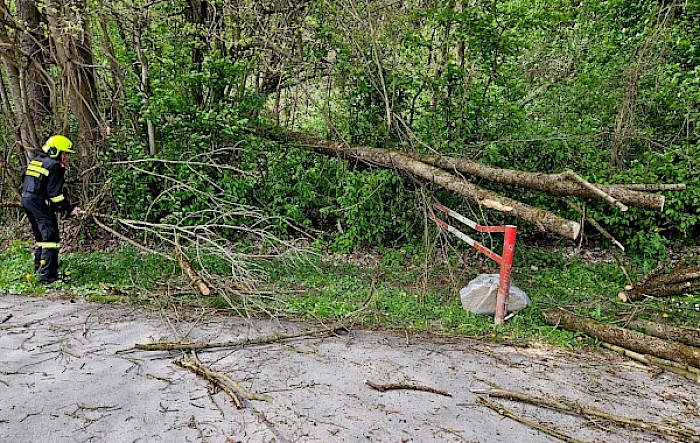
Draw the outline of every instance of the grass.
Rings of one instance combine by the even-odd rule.
[[[260,289],[276,295],[263,301],[268,305],[252,313],[274,312],[301,319],[338,320],[359,312],[360,324],[369,329],[386,329],[411,333],[428,332],[474,337],[515,344],[536,340],[567,347],[585,346],[594,342],[576,333],[554,328],[546,324],[540,314],[543,308],[559,307],[606,322],[619,322],[632,313],[640,317],[677,325],[697,327],[700,322],[700,297],[692,294],[631,304],[622,303],[616,295],[628,283],[623,270],[615,261],[587,263],[579,256],[569,256],[563,251],[521,248],[517,256],[513,283],[527,293],[533,304],[510,318],[504,327],[494,327],[492,317],[468,313],[462,308],[457,291],[479,273],[494,272],[492,265],[475,257],[466,257],[473,267],[458,264],[457,256],[435,262],[410,255],[401,250],[388,252],[369,264],[352,264],[344,257],[309,258],[302,260],[268,261],[258,264],[269,277]],[[179,291],[180,295],[165,295],[162,287],[188,289],[187,282],[173,263],[157,256],[145,255],[130,247],[111,253],[74,253],[61,255],[63,270],[70,270],[72,278],[69,284],[58,283],[44,288],[32,273],[32,257],[30,244],[15,242],[0,252],[0,290],[7,293],[42,294],[50,290],[61,290],[73,296],[100,302],[161,303],[164,295],[179,303],[220,308],[231,307],[227,299],[197,297],[192,290]],[[626,270],[635,281],[656,265],[656,260],[633,258]]]

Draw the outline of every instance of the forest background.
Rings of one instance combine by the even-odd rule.
[[[258,258],[306,248],[318,254],[381,251],[385,265],[419,255],[417,275],[428,281],[428,267],[442,262],[468,265],[472,276],[490,265],[465,254],[463,244],[435,253],[446,240],[427,217],[428,202],[437,199],[485,225],[512,223],[519,225],[518,257],[524,285],[538,305],[580,298],[579,308],[601,315],[601,299],[610,301],[629,279],[643,275],[674,248],[692,247],[700,231],[697,158],[700,151],[700,2],[695,0],[487,1],[246,1],[62,1],[0,1],[1,110],[0,127],[3,166],[0,181],[2,200],[18,199],[25,162],[50,134],[62,133],[74,139],[80,154],[72,159],[68,177],[72,200],[79,200],[100,227],[82,220],[80,240],[87,243],[101,228],[146,246],[157,256],[172,258],[163,248],[186,251],[212,286],[253,289]],[[360,146],[471,159],[496,167],[551,174],[571,169],[592,183],[685,183],[685,191],[667,193],[663,211],[636,208],[623,212],[599,202],[579,202],[586,212],[626,248],[625,272],[619,262],[605,269],[587,269],[571,276],[571,248],[615,247],[587,224],[577,240],[554,240],[534,226],[481,207],[431,183],[390,168],[378,169],[359,161],[315,153],[311,147],[288,141],[290,133]],[[560,198],[476,179],[480,185],[576,221],[582,216]],[[374,294],[376,280],[370,279],[352,302],[343,304],[341,312],[351,312]],[[14,261],[26,243],[6,248],[5,259]],[[680,304],[676,298],[653,313],[666,315]],[[447,326],[466,323],[462,315],[451,311]],[[414,287],[421,310],[429,297]],[[22,214],[4,211],[8,226]],[[224,293],[228,305],[244,292]],[[483,242],[497,249],[500,239],[487,237]],[[318,300],[305,306],[319,316]],[[684,310],[680,323],[692,320]]]

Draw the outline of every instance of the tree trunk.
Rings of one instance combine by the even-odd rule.
[[[24,76],[26,93],[27,111],[38,140],[35,142],[40,143],[51,134],[51,122],[45,120],[52,118],[51,95],[51,84],[45,69],[47,65],[48,40],[41,27],[43,18],[39,12],[34,1],[17,1],[18,18],[25,26],[19,36],[19,46],[25,60],[22,64],[25,70]]]
[[[133,35],[135,48],[138,55],[141,69],[140,72],[140,84],[139,88],[142,96],[142,102],[143,110],[145,113],[150,105],[150,99],[151,93],[150,88],[149,67],[148,60],[142,48],[142,30],[147,22],[147,18],[140,13],[134,22],[134,28]],[[151,156],[156,155],[157,151],[155,132],[155,127],[152,120],[149,117],[146,121],[149,152]]]
[[[16,139],[21,146],[25,153],[25,157],[29,157],[32,150],[37,147],[38,141],[29,109],[26,92],[26,67],[29,63],[28,58],[22,53],[18,42],[21,31],[16,33],[15,29],[24,29],[17,22],[14,16],[10,15],[10,11],[5,4],[4,0],[0,0],[0,57],[3,61],[8,82],[13,107],[14,122],[13,127]],[[17,6],[26,9],[23,5]]]
[[[695,367],[700,367],[700,349],[693,348],[682,344],[654,337],[635,331],[603,323],[587,318],[575,315],[559,309],[549,309],[542,312],[543,316],[550,325],[561,327],[567,330],[581,332],[609,343],[635,351]]]
[[[100,122],[97,91],[96,90],[91,38],[86,20],[85,0],[71,0],[65,1],[49,0],[47,4],[46,10],[57,62],[61,71],[61,80],[62,92],[78,122],[78,140],[77,149],[80,155],[81,163],[81,169],[87,169],[95,160],[95,149],[100,140]],[[67,118],[62,124],[61,130],[65,132],[68,128]]]
[[[627,326],[629,328],[633,328],[643,333],[664,339],[668,339],[692,346],[699,347],[700,349],[700,330],[698,329],[683,328],[639,319],[636,319],[629,322]]]
[[[106,119],[106,130],[108,135],[110,130],[109,126],[112,120],[117,121],[121,120],[123,112],[123,103],[126,103],[126,91],[123,73],[116,55],[111,35],[108,26],[107,18],[101,9],[98,13],[103,42],[103,50],[107,58],[108,58],[112,80],[112,87],[110,101],[110,110]]]
[[[479,187],[443,170],[419,161],[407,154],[401,152],[378,148],[356,147],[347,147],[344,143],[332,142],[318,139],[298,133],[288,132],[287,136],[292,140],[317,151],[329,155],[337,155],[347,158],[358,159],[381,167],[405,171],[459,194],[481,205],[513,216],[539,227],[543,230],[555,233],[565,238],[576,239],[580,231],[580,224],[557,216],[547,211],[539,209],[500,195],[492,191]]]
[[[465,159],[457,159],[431,154],[411,154],[414,158],[425,163],[447,170],[454,170],[462,173],[505,184],[543,191],[555,196],[576,196],[604,200],[599,195],[577,182],[569,180],[562,174],[552,174],[534,173],[494,167]],[[602,191],[623,203],[637,207],[659,211],[663,209],[665,199],[663,195],[653,194],[628,189],[621,185],[595,185]]]

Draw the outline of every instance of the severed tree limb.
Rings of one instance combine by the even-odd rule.
[[[684,345],[683,344],[654,337],[635,331],[596,321],[592,319],[576,315],[560,309],[547,309],[542,312],[545,319],[550,325],[559,326],[572,331],[577,331],[615,345],[621,346],[634,351],[655,356],[662,359],[670,360],[689,366],[700,367],[700,349]]]
[[[274,400],[271,396],[264,394],[253,393],[240,386],[237,382],[233,381],[229,376],[221,372],[215,371],[201,363],[201,362],[193,351],[191,356],[185,354],[181,359],[173,361],[176,365],[188,370],[205,379],[215,386],[223,390],[226,394],[230,396],[233,402],[238,409],[244,408],[245,406],[239,397],[248,400],[254,400],[265,401],[272,404]]]
[[[671,372],[696,382],[700,382],[700,369],[690,366],[681,364],[668,360],[661,359],[650,355],[638,353],[625,348],[607,343],[602,343],[602,346],[632,359],[650,366],[656,366],[668,372]]]
[[[485,394],[489,396],[499,398],[522,402],[557,410],[572,414],[595,417],[631,427],[655,433],[679,438],[686,442],[700,442],[700,434],[691,429],[650,422],[629,417],[612,414],[595,408],[580,405],[569,400],[561,399],[557,400],[546,398],[534,397],[526,394],[495,388],[481,389],[473,390],[480,394]]]
[[[509,185],[522,187],[545,192],[551,195],[561,197],[570,195],[601,200],[601,195],[574,181],[568,180],[562,180],[562,174],[552,174],[536,173],[493,167],[485,164],[462,158],[452,158],[445,156],[433,154],[411,154],[414,158],[428,164],[450,171],[454,171]],[[658,211],[663,210],[665,199],[664,195],[646,193],[627,188],[623,185],[597,185],[597,189],[627,205]]]
[[[621,203],[616,199],[609,194],[601,190],[600,188],[593,185],[570,169],[561,174],[563,179],[570,179],[574,181],[579,183],[590,191],[601,200],[606,202],[611,205],[615,206],[619,209],[624,212],[630,209],[625,205]]]
[[[498,211],[504,212],[521,219],[543,230],[551,232],[568,239],[576,239],[580,232],[580,224],[560,217],[548,211],[533,207],[516,200],[502,196],[495,192],[485,189],[433,165],[427,164],[414,156],[403,152],[378,148],[357,147],[347,148],[343,142],[331,142],[298,133],[290,132],[286,134],[288,140],[298,143],[324,154],[359,160],[381,167],[403,171],[426,180],[469,199],[476,203]]]
[[[202,296],[209,296],[211,292],[208,286],[193,268],[189,260],[182,249],[180,242],[180,236],[176,232],[175,237],[175,250],[178,263],[192,283]]]
[[[632,190],[643,191],[647,192],[670,191],[677,191],[686,189],[686,184],[621,184],[616,186],[627,189]]]
[[[680,267],[675,269],[668,274],[658,276],[657,281],[668,284],[673,284],[682,283],[700,278],[700,267]]]
[[[700,290],[700,281],[697,281],[700,276],[700,272],[698,268],[686,268],[680,271],[676,269],[665,275],[655,275],[642,282],[626,287],[626,291],[621,292],[617,295],[625,302],[642,300],[646,297],[666,297]]]
[[[606,238],[623,251],[625,250],[624,246],[618,241],[593,218],[587,215],[583,209],[567,198],[562,198],[563,201],[571,208],[577,212],[592,226]]]
[[[184,342],[160,342],[144,344],[136,344],[132,348],[116,352],[125,352],[133,350],[152,351],[179,351],[202,350],[220,348],[238,348],[253,345],[269,344],[295,338],[306,337],[321,337],[331,335],[339,331],[349,329],[351,325],[341,324],[331,326],[310,331],[305,331],[294,333],[260,337],[256,338],[234,340],[223,342],[194,343]]]
[[[160,256],[168,260],[175,260],[172,256],[150,248],[129,238],[104,224],[99,220],[97,214],[92,216],[94,222],[102,229],[120,239],[145,252],[156,255]]]
[[[426,386],[403,382],[382,384],[378,384],[373,382],[369,380],[364,380],[364,383],[370,387],[378,391],[383,392],[390,390],[412,390],[423,391],[445,396],[452,397],[452,393],[435,388]]]
[[[224,391],[231,399],[237,409],[243,409],[245,406],[240,399],[234,390],[221,380],[208,369],[196,364],[192,359],[183,356],[183,359],[175,360],[173,364],[188,370],[198,376],[203,378],[216,387]]]
[[[630,329],[634,329],[653,336],[664,339],[670,339],[691,346],[700,347],[700,329],[678,327],[639,319],[635,319],[628,322],[626,327]]]
[[[495,411],[499,414],[512,419],[551,436],[568,443],[586,443],[581,440],[576,439],[567,435],[538,423],[526,419],[517,415],[504,407],[492,402],[481,396],[477,395],[476,399],[485,406]]]

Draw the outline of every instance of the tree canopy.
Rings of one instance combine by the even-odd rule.
[[[156,222],[177,219],[195,223],[223,201],[252,207],[281,218],[276,229],[293,234],[304,230],[339,250],[419,239],[425,224],[423,199],[432,194],[487,224],[508,221],[508,213],[495,212],[404,171],[372,168],[361,162],[316,154],[273,133],[298,133],[355,146],[389,149],[415,156],[430,155],[472,160],[491,167],[550,174],[572,170],[592,184],[687,183],[686,191],[667,193],[663,211],[646,208],[622,212],[600,201],[569,200],[626,245],[644,250],[700,233],[696,163],[700,149],[700,30],[698,1],[611,0],[526,2],[521,0],[447,1],[216,0],[160,1],[121,0],[1,1],[0,6],[1,107],[0,132],[3,138],[2,198],[11,198],[19,192],[19,175],[28,155],[51,133],[64,133],[77,141],[82,161],[70,174],[83,199],[96,209],[114,208],[131,217]],[[558,197],[458,173],[475,184],[576,221],[583,216]],[[257,223],[258,218],[238,213],[228,221],[243,225]]]

